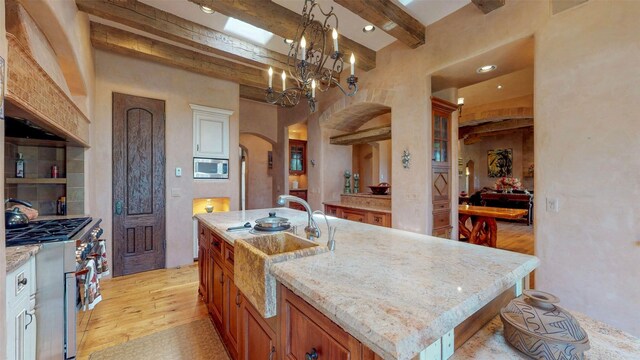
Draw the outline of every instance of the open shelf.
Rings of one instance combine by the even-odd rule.
[[[64,178],[6,178],[5,181],[6,184],[66,184],[68,179]]]

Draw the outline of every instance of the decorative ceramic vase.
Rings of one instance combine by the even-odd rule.
[[[359,175],[358,173],[354,173],[353,175],[354,183],[353,193],[355,194],[359,193]]]
[[[348,169],[344,173],[345,180],[344,191],[345,194],[350,194],[351,192],[351,185],[350,181],[351,173]]]
[[[584,360],[584,354],[590,347],[587,333],[583,330],[576,319],[567,311],[555,305],[559,300],[556,296],[541,291],[531,290],[524,290],[522,296],[513,300],[504,308],[499,313],[504,326],[504,335],[507,342],[526,355],[534,359],[553,360]]]

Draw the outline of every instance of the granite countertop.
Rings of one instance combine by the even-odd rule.
[[[25,245],[27,246],[6,247],[6,273],[9,273],[18,268],[28,261],[30,257],[35,255],[40,249],[40,245]]]
[[[331,224],[337,226],[336,251],[274,264],[270,270],[275,278],[375,352],[385,358],[410,359],[532,271],[540,264],[537,257],[397,230],[329,217]],[[267,215],[270,209],[202,214],[195,215],[231,244],[236,239],[254,237],[248,231],[229,233],[224,230],[228,227],[241,225]],[[287,208],[275,209],[278,215],[287,218],[300,229],[307,224],[307,213]],[[326,232],[325,221],[316,215],[322,231]],[[319,242],[326,241],[326,233]]]
[[[324,205],[335,206],[345,208],[356,209],[360,210],[378,212],[391,214],[392,212],[390,208],[385,207],[373,206],[369,205],[351,204],[346,203],[338,201],[327,201],[323,202]]]
[[[578,313],[571,312],[589,336],[591,349],[585,352],[585,359],[608,359],[625,360],[640,359],[640,340],[622,331]],[[497,316],[458,349],[450,359],[455,360],[467,359],[482,360],[504,359],[508,360],[531,359],[506,343],[503,333],[503,326],[499,316]]]
[[[224,212],[202,213],[194,215],[194,218],[201,220],[218,234],[222,238],[232,245],[234,244],[235,240],[251,238],[260,235],[252,234],[247,230],[230,232],[225,231],[227,228],[241,226],[248,222],[255,226],[255,220],[269,216],[269,212],[276,212],[276,216],[288,218],[291,224],[298,227],[298,235],[304,237],[304,228],[308,222],[308,217],[306,212],[285,207],[279,207],[279,208],[239,211]]]

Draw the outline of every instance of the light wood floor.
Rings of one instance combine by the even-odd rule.
[[[498,228],[497,243],[498,248],[531,255],[534,255],[534,242],[533,225],[528,226],[524,223],[510,222],[498,221],[497,228]]]
[[[86,360],[93,352],[176,326],[188,323],[208,316],[204,303],[198,299],[198,275],[197,264],[176,269],[166,269],[153,271],[112,279],[106,279],[101,282],[101,288],[104,300],[92,311],[78,313],[78,360]]]

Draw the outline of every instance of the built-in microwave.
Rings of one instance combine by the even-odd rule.
[[[193,175],[194,179],[229,179],[229,159],[224,159],[204,158],[194,157],[193,170]]]

